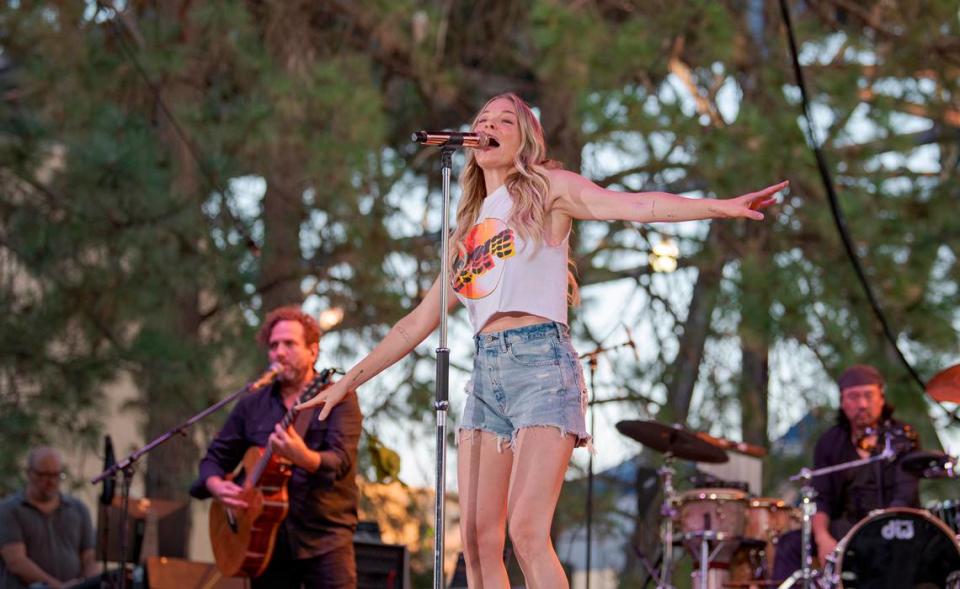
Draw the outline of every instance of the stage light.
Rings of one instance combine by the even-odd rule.
[[[344,313],[343,309],[339,307],[334,307],[325,310],[320,313],[318,319],[318,323],[322,331],[326,332],[333,328],[343,321]]]
[[[654,272],[663,273],[669,273],[675,271],[678,266],[679,249],[676,243],[672,239],[668,238],[655,244],[648,258],[650,265]]]

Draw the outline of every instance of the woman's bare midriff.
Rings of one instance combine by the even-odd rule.
[[[550,322],[551,320],[543,317],[520,312],[502,312],[492,316],[480,331],[480,333],[491,333],[542,323]]]

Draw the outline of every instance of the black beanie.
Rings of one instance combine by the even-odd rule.
[[[841,391],[849,387],[874,384],[883,387],[885,383],[884,378],[877,369],[872,366],[864,364],[859,364],[850,367],[845,370],[837,380],[837,383]]]

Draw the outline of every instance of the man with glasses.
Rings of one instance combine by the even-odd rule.
[[[26,489],[0,501],[0,589],[22,589],[29,586],[46,586],[54,589],[69,586],[100,571],[94,553],[94,531],[89,511],[78,499],[60,492],[60,484],[65,478],[61,456],[57,450],[49,447],[38,447],[31,450],[28,457]]]

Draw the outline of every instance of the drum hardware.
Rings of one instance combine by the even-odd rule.
[[[664,453],[663,466],[656,471],[661,479],[664,496],[660,511],[661,515],[661,542],[662,548],[661,571],[656,585],[657,589],[673,589],[671,582],[671,576],[673,564],[673,547],[674,537],[673,522],[677,514],[674,504],[676,499],[676,494],[673,484],[673,477],[675,470],[673,466],[674,458],[673,454],[668,451]],[[619,422],[617,426],[619,430]]]
[[[946,589],[960,589],[960,570],[949,573],[947,578],[946,585]]]
[[[959,476],[956,459],[944,453],[918,450],[908,454],[901,459],[900,466],[904,471],[919,477],[928,479],[953,478]]]
[[[671,582],[671,576],[674,563],[673,555],[674,543],[674,521],[680,513],[677,507],[677,495],[672,481],[675,474],[674,464],[675,458],[708,463],[722,463],[729,459],[725,450],[719,447],[678,425],[667,425],[648,420],[625,420],[617,423],[616,428],[622,434],[664,455],[663,464],[657,471],[660,478],[664,496],[660,511],[661,517],[660,537],[662,549],[660,576],[654,575],[657,589],[675,589]],[[705,582],[705,567],[701,583]],[[706,535],[702,541],[707,542]]]
[[[952,529],[960,540],[960,501],[954,500],[945,500],[933,504],[928,510],[932,514]]]
[[[723,532],[710,530],[703,530],[681,534],[681,538],[685,546],[690,547],[691,540],[698,545],[697,555],[698,569],[695,573],[698,579],[697,585],[701,589],[708,589],[708,582],[710,570],[710,564],[725,547],[731,543],[739,543],[739,537],[733,537]],[[715,542],[714,550],[710,550],[710,542]]]
[[[782,583],[778,589],[789,589],[798,581],[802,581],[801,589],[813,589],[818,576],[816,571],[813,567],[812,542],[812,518],[816,511],[816,505],[814,501],[816,493],[811,484],[813,478],[862,466],[885,460],[891,460],[896,457],[897,453],[894,449],[892,432],[888,431],[884,437],[884,450],[880,453],[869,457],[812,470],[805,467],[797,474],[790,477],[791,482],[803,481],[803,485],[800,490],[801,494],[802,517],[801,530],[801,557],[802,567]]]

